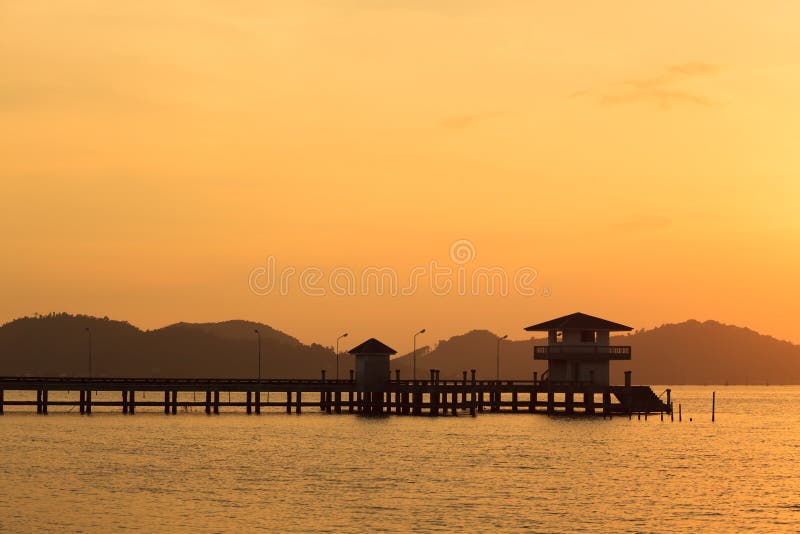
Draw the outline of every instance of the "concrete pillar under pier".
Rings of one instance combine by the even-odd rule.
[[[606,389],[603,393],[603,416],[611,418],[611,394],[610,390]]]
[[[584,400],[585,412],[591,415],[595,414],[594,389],[590,387],[584,391]]]

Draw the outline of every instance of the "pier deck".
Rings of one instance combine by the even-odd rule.
[[[327,413],[342,413],[414,415],[448,415],[509,412],[513,413],[578,414],[606,416],[643,413],[671,413],[671,403],[662,401],[648,386],[601,386],[589,383],[558,383],[545,380],[475,380],[474,372],[468,380],[466,372],[461,380],[438,380],[438,373],[432,372],[429,380],[387,380],[383,391],[358,391],[355,380],[297,379],[219,379],[40,377],[0,377],[0,414],[9,406],[34,406],[38,414],[47,414],[50,407],[77,407],[80,414],[91,414],[93,406],[116,407],[126,414],[134,414],[139,407],[160,407],[167,414],[176,414],[179,409],[203,408],[207,414],[219,414],[221,408],[244,408],[247,414],[261,413],[262,408],[280,408],[289,413],[301,413],[304,408],[316,408]],[[36,399],[6,398],[10,392],[35,392]],[[97,399],[95,392],[118,393],[117,400]],[[49,392],[61,392],[58,399],[49,400]],[[154,401],[152,393],[145,401],[145,393],[161,392]],[[238,400],[226,400],[221,394],[229,398],[233,392]],[[187,392],[193,393],[192,400],[187,400]]]

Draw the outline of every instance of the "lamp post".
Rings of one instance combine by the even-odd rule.
[[[88,335],[88,353],[89,375],[90,380],[93,374],[92,365],[92,336],[90,328],[86,326],[85,331]]]
[[[417,336],[426,332],[426,329],[423,328],[413,336],[413,380],[416,381],[416,338]]]
[[[339,377],[339,340],[348,336],[348,333],[344,333],[337,338],[336,343],[336,379],[338,383]]]
[[[254,333],[257,335],[258,355],[258,379],[260,383],[262,374],[262,357],[261,342],[261,338],[260,333],[258,329],[254,329]]]
[[[506,335],[502,336],[497,339],[496,365],[496,378],[499,383],[500,379],[500,342],[508,337],[507,333]]]

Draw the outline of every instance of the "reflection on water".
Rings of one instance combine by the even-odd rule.
[[[366,531],[451,530],[602,531],[730,530],[750,527],[762,531],[796,531],[800,526],[800,480],[795,463],[800,452],[800,387],[724,387],[673,387],[674,403],[682,403],[684,423],[620,418],[614,420],[551,418],[542,415],[510,414],[429,418],[393,417],[372,420],[351,415],[324,415],[310,408],[301,416],[281,414],[207,416],[200,411],[172,417],[142,408],[135,416],[99,412],[90,417],[52,412],[47,416],[8,412],[0,418],[3,454],[0,469],[0,530],[19,532],[42,530],[105,530],[124,527],[153,531]],[[717,390],[717,423],[710,424],[711,390]]]

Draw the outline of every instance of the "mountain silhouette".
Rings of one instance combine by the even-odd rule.
[[[15,320],[0,327],[0,375],[58,376],[88,376],[89,333],[85,329],[90,328],[92,343],[93,376],[219,378],[253,378],[258,376],[258,347],[255,329],[261,333],[262,359],[262,377],[267,378],[319,378],[323,368],[331,379],[335,373],[335,355],[333,350],[316,344],[306,345],[294,338],[263,324],[247,321],[228,321],[220,323],[179,323],[155,330],[143,331],[125,322],[80,315],[52,314],[46,316],[28,317]],[[352,357],[341,355],[340,372],[344,378],[352,366]]]
[[[335,354],[332,348],[316,344],[306,345],[295,338],[261,323],[239,320],[211,323],[178,323],[158,329],[145,331],[123,321],[62,313],[16,319],[0,327],[0,375],[21,376],[86,376],[88,372],[89,330],[92,335],[93,376],[220,378],[255,378],[258,372],[258,348],[255,328],[261,335],[263,378],[319,378],[323,368],[330,379],[335,376]],[[800,346],[757,333],[749,329],[710,321],[700,322],[692,320],[611,338],[613,344],[632,346],[632,360],[611,362],[612,383],[622,383],[624,370],[632,370],[635,384],[800,384]],[[497,335],[485,330],[476,330],[438,342],[434,347],[422,346],[417,348],[417,378],[429,377],[429,368],[440,369],[442,379],[461,378],[463,370],[477,369],[478,379],[495,379],[496,373]],[[532,360],[532,346],[546,344],[545,339],[503,340],[501,344],[501,379],[530,379],[534,370],[541,374],[546,368],[545,362]],[[411,378],[413,357],[408,353],[391,359],[392,374],[398,368],[403,379]],[[340,357],[340,377],[347,378],[353,365],[352,356],[344,353]]]

